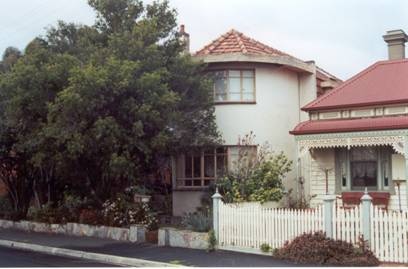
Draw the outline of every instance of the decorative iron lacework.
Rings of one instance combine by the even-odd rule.
[[[407,139],[407,130],[402,131],[389,131],[371,132],[349,133],[342,133],[326,134],[302,136],[297,136],[299,156],[302,156],[308,152],[312,148],[325,148],[346,147],[348,148],[360,146],[392,146],[397,153],[404,155],[408,157],[405,147]]]

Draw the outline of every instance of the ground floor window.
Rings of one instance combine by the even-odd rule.
[[[228,147],[218,147],[216,148],[194,151],[179,155],[177,163],[177,187],[192,187],[199,188],[207,186],[215,179],[224,175],[227,169],[228,157]]]
[[[366,188],[369,190],[388,190],[391,177],[391,156],[393,152],[392,148],[383,146],[385,147],[354,147],[349,150],[347,149],[337,149],[336,154],[336,169],[337,167],[336,179],[340,184],[342,190],[356,190],[360,191]]]
[[[181,154],[176,158],[176,188],[198,189],[207,187],[215,180],[224,176],[228,171],[237,167],[237,162],[239,159],[242,163],[244,159],[240,156],[247,151],[252,154],[245,154],[251,156],[256,156],[256,146],[223,146],[219,147],[192,151]]]

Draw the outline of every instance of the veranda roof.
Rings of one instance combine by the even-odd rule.
[[[388,130],[397,129],[408,129],[408,116],[394,116],[390,117],[369,118],[347,119],[323,120],[311,120],[302,122],[297,125],[293,131],[290,131],[291,134],[296,135],[327,133],[349,132],[364,131]]]

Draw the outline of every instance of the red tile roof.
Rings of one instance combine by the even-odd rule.
[[[294,130],[290,132],[291,134],[298,135],[310,134],[325,133],[343,132],[364,131],[386,130],[393,129],[404,129],[408,128],[408,116],[394,116],[392,117],[368,118],[349,119],[327,120],[311,120],[299,123]]]
[[[277,56],[291,56],[283,52],[268,46],[253,39],[244,35],[244,34],[233,29],[224,34],[196,52],[195,55],[223,54],[230,53],[256,54]]]
[[[375,105],[381,105],[403,103],[408,103],[408,58],[402,60],[384,61],[378,62],[346,81],[338,87],[316,99],[301,109],[305,111],[310,111],[340,108]]]

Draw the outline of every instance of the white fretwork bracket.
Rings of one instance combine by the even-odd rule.
[[[305,155],[311,148],[326,148],[347,147],[349,150],[351,147],[368,146],[391,146],[398,154],[406,155],[405,147],[407,146],[405,141],[408,141],[404,138],[408,135],[408,130],[401,131],[386,131],[370,132],[348,133],[319,134],[317,135],[304,135],[296,137],[298,144],[298,156],[301,157]]]

